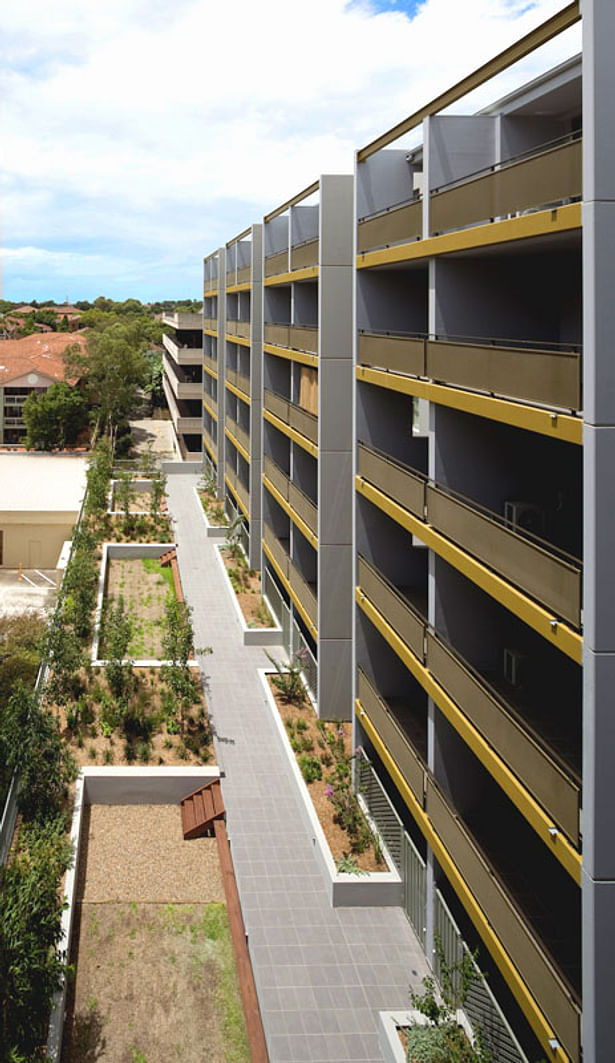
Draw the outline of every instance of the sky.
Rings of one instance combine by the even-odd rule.
[[[202,258],[324,173],[351,173],[357,150],[561,8],[567,0],[310,0],[137,0],[53,0],[24,0],[5,6],[0,54],[2,181],[0,188],[1,298],[17,301],[139,297],[143,301],[202,296]],[[468,114],[580,50],[580,28],[574,27],[455,108]]]

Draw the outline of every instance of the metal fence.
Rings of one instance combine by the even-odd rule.
[[[282,629],[282,643],[291,658],[300,651],[303,657],[302,675],[313,699],[317,702],[318,692],[318,670],[317,661],[288,605],[285,601],[269,569],[265,566],[263,577],[263,591],[267,598],[278,623]]]
[[[303,662],[302,673],[313,699],[317,702],[318,696],[318,669],[317,662],[304,636],[299,627],[295,618],[293,616],[291,626],[291,656],[301,652],[303,657]]]
[[[235,504],[227,493],[225,500],[225,512],[230,524],[240,516],[241,522],[236,531],[238,541],[247,559],[249,556],[249,533],[245,522],[245,518],[243,514]]]
[[[355,786],[363,797],[373,820],[403,881],[403,905],[407,916],[422,946],[426,947],[427,888],[426,865],[417,848],[405,829],[401,820],[368,758],[363,753],[356,758]]]
[[[480,1030],[484,1046],[498,1063],[528,1063],[527,1058],[519,1044],[478,965],[472,959],[475,975],[468,990],[463,1009],[474,1031]],[[434,890],[434,929],[440,940],[444,960],[449,968],[460,963],[465,955],[469,955],[469,950],[439,890]],[[441,956],[436,952],[434,967],[436,977],[441,980]]]
[[[271,574],[269,568],[265,566],[263,576],[263,591],[269,602],[272,610],[277,621],[282,630],[282,636],[281,640],[283,645],[290,655],[291,649],[291,613],[290,608],[284,600],[280,591]]]

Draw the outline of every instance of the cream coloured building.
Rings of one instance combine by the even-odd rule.
[[[63,543],[71,537],[85,491],[87,462],[85,456],[9,453],[0,455],[0,568],[18,568],[21,563],[25,568],[56,569]]]

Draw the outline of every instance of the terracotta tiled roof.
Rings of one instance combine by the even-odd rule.
[[[12,380],[33,372],[37,372],[58,381],[65,380],[64,365],[62,355],[68,345],[77,343],[85,350],[85,333],[50,332],[43,335],[34,334],[18,340],[8,340],[0,341],[0,386],[6,386]]]

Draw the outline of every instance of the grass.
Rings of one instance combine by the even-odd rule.
[[[158,559],[152,558],[142,558],[142,563],[146,572],[151,575],[158,575],[167,585],[170,592],[175,596],[175,589],[172,568],[169,566],[163,567],[160,563]]]

